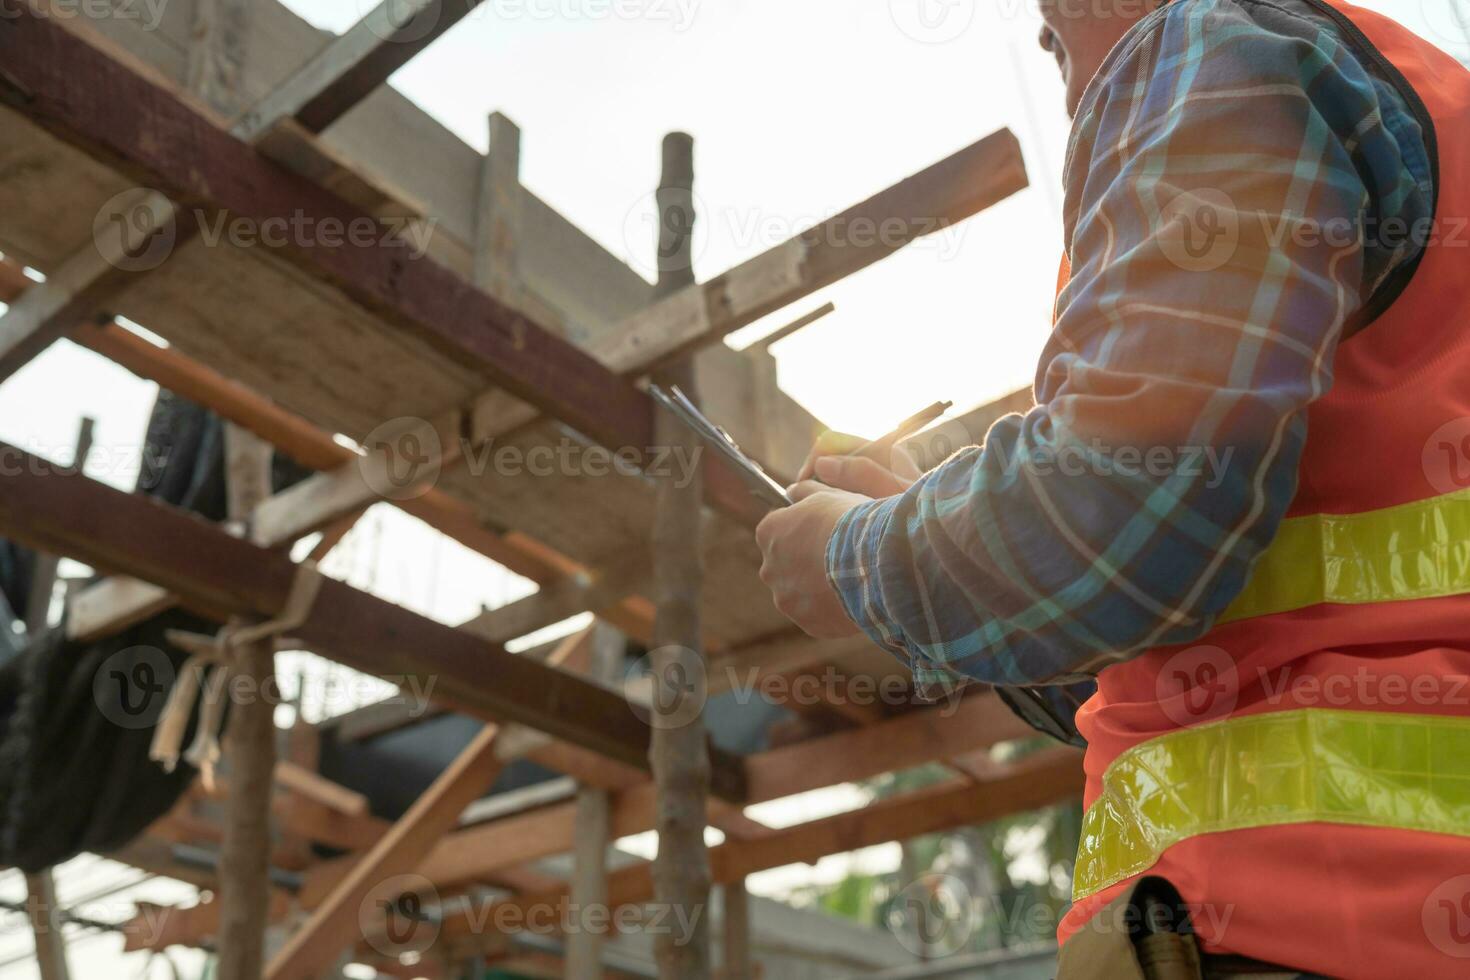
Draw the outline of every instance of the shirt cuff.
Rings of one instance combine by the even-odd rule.
[[[848,617],[876,644],[904,663],[912,672],[916,694],[927,701],[943,700],[954,694],[963,683],[962,675],[929,659],[920,648],[910,642],[898,621],[885,606],[882,577],[884,542],[905,498],[901,495],[859,504],[840,517],[828,541],[826,560],[828,581],[839,598]]]

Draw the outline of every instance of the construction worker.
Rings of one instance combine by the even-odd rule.
[[[812,636],[862,632],[909,663],[921,688],[967,680],[1055,693],[1095,678],[1098,687],[1074,717],[1086,750],[1085,818],[1074,874],[1074,903],[1061,925],[1060,978],[1309,975],[1360,978],[1470,976],[1470,71],[1391,19],[1335,0],[1044,0],[1042,43],[1062,67],[1073,125],[1064,177],[1066,256],[1051,335],[1035,376],[1036,408],[998,421],[985,440],[926,473],[829,455],[841,440],[820,445],[791,506],[759,525],[764,578],[778,607]]]

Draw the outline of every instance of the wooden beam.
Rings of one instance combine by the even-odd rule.
[[[330,435],[247,388],[169,348],[161,348],[111,322],[103,325],[85,324],[71,335],[71,340],[110,359],[140,377],[151,380],[256,433],[308,468],[327,471],[354,459],[356,454],[337,443]],[[575,573],[580,566],[519,535],[499,535],[482,526],[471,506],[440,490],[432,489],[421,496],[395,502],[397,506],[473,550],[534,581],[549,584]],[[633,600],[603,611],[603,616],[640,641],[647,642],[651,636],[651,617]],[[12,263],[0,260],[0,302],[9,301],[34,284]]]
[[[741,880],[757,872],[798,863],[813,863],[826,856],[992,820],[1077,798],[1085,783],[1079,752],[1066,746],[1041,751],[1006,768],[1000,777],[980,784],[956,779],[899,796],[876,801],[861,809],[781,829],[756,840],[726,843],[710,851],[712,880],[720,885]],[[483,923],[526,921],[510,912],[560,907],[566,898],[564,888],[473,905],[442,923],[440,940],[451,942],[472,934]],[[609,907],[646,902],[654,895],[651,867],[645,863],[612,873],[609,879]]]
[[[941,718],[933,708],[865,729],[859,729],[748,757],[753,803],[805,792],[845,780],[861,780],[889,771],[908,768],[993,745],[996,739],[1029,737],[1029,729],[1009,721],[1011,714],[992,694],[968,695],[960,710]],[[457,830],[438,841],[415,870],[444,890],[463,888],[485,880],[507,868],[574,849],[576,839],[576,803],[562,801]],[[609,806],[610,836],[616,838],[650,830],[656,826],[654,787],[646,782],[615,791]],[[351,856],[324,862],[308,870],[297,902],[305,909],[314,908],[357,860]],[[1018,770],[995,764],[968,784],[1004,788]],[[787,833],[756,825],[742,840],[762,840]],[[720,802],[711,800],[709,821],[719,826]],[[1070,758],[1080,784],[1080,758],[1073,750],[1063,750]],[[835,842],[827,853],[866,845]],[[888,742],[901,747],[897,750],[886,749]]]
[[[963,695],[956,704],[914,710],[882,722],[829,735],[747,757],[748,799],[751,803],[781,798],[822,786],[857,781],[886,773],[899,771],[1034,734],[992,693],[977,693]]]
[[[591,350],[602,362],[623,373],[642,373],[702,344],[707,345],[787,305],[875,263],[922,237],[940,232],[1027,187],[1027,177],[1019,142],[1009,130],[1001,130],[705,283],[688,286],[661,299],[595,339]]]
[[[315,248],[302,241],[278,249],[302,270],[391,325],[404,329],[482,372],[495,384],[612,449],[642,453],[644,466],[653,463],[653,400],[600,363],[597,359],[507,307],[427,257],[405,262],[402,244],[375,218],[259,154],[163,86],[121,65],[58,22],[24,6],[0,28],[0,60],[7,65],[0,89],[18,111],[65,142],[172,196],[259,223],[286,216],[315,225],[327,220],[348,228],[368,220],[384,233],[365,245],[355,236],[341,248]],[[764,514],[727,463],[713,457],[706,462],[706,489],[711,504],[752,525]]]
[[[524,755],[545,737],[516,725],[489,725],[480,731],[388,832],[340,880],[302,926],[272,959],[266,980],[309,980],[335,960],[360,922],[368,899],[375,891],[391,901],[412,887],[408,882],[395,889],[393,879],[411,873],[443,835],[453,828],[467,807],[488,792],[506,762]],[[548,666],[556,670],[590,641],[591,629],[564,639],[548,657]]]
[[[309,980],[335,962],[343,948],[349,945],[365,903],[373,892],[397,876],[409,875],[442,835],[451,829],[467,806],[486,792],[504,765],[498,753],[500,731],[492,724],[481,731],[376,845],[358,862],[270,961],[266,980]]]
[[[110,359],[136,375],[152,381],[252,431],[306,467],[316,470],[330,470],[356,459],[356,454],[337,443],[331,435],[225,376],[168,348],[161,348],[111,322],[103,326],[82,325],[70,339]],[[555,581],[566,573],[559,566],[512,543],[482,526],[470,506],[437,489],[418,497],[397,502],[399,507],[477,552],[536,582]]]
[[[828,302],[820,307],[802,316],[756,341],[752,346],[760,350],[769,350],[770,347],[829,315],[835,311],[835,304]]]
[[[250,0],[195,0],[192,32],[188,49],[185,81],[187,89],[223,115],[232,115],[239,110],[248,50]]]
[[[719,980],[756,980],[750,953],[750,897],[746,889],[745,880],[742,878],[722,885],[723,937],[722,948],[723,962]]]
[[[31,577],[30,591],[26,599],[24,618],[28,638],[32,640],[48,629],[49,617],[59,565],[59,556],[46,552],[38,552]],[[72,467],[79,472],[83,471],[92,446],[94,425],[94,419],[84,416],[80,424],[73,455]]]
[[[282,610],[297,570],[289,557],[234,538],[198,518],[151,499],[118,491],[0,442],[0,532],[26,543],[79,559],[104,570],[141,577],[181,596],[200,612],[222,618],[235,614],[273,616]],[[305,644],[354,668],[377,675],[430,674],[438,678],[435,697],[451,707],[488,719],[517,721],[639,768],[646,768],[649,730],[620,697],[583,679],[507,652],[504,648],[326,578],[321,584],[309,621],[294,632]],[[735,802],[743,798],[743,773],[737,760],[721,755],[715,774],[716,793]]]
[[[365,795],[326,778],[319,773],[287,760],[282,760],[276,764],[274,778],[276,785],[317,803],[341,815],[352,817],[366,817],[370,815],[370,802]]]
[[[173,245],[174,224],[174,206],[165,196],[141,190],[110,200],[107,218],[97,221],[93,243],[67,260],[42,283],[30,286],[0,318],[0,380],[6,380],[71,328],[94,315],[96,308],[134,275]]]
[[[25,875],[28,894],[27,908],[34,938],[36,959],[41,980],[69,980],[69,968],[66,955],[66,941],[62,930],[63,918],[56,891],[54,876],[50,868],[39,872]]]
[[[519,308],[521,283],[518,268],[518,245],[522,212],[522,188],[520,180],[521,141],[519,128],[505,115],[495,111],[489,118],[489,149],[482,161],[478,194],[473,280],[481,288]]]
[[[0,318],[0,380],[4,379],[88,316],[122,284],[157,267],[195,228],[179,227],[180,212],[166,195],[141,189],[131,197],[114,199],[108,222],[98,225],[94,244],[68,258],[54,276]],[[241,139],[254,142],[298,113],[309,112],[317,131],[387,79],[386,73],[373,82],[376,73],[406,62],[423,44],[404,43],[405,31],[418,31],[431,18],[441,21],[429,41],[458,20],[477,0],[454,4],[440,16],[438,0],[412,0],[407,20],[395,20],[404,12],[401,0],[387,0],[343,36],[332,40],[299,71],[234,123],[232,133]],[[239,107],[244,63],[248,5],[236,0],[199,0],[186,75],[191,91],[220,113],[232,116]]]
[[[276,748],[275,707],[270,698],[259,696],[235,700],[230,709],[224,743],[233,791],[227,802],[219,874],[224,886],[221,902],[220,957],[219,980],[257,980],[265,960],[265,937],[270,899],[271,801]],[[236,425],[227,424],[225,431],[225,478],[228,516],[244,535],[248,516],[271,491],[273,451],[269,444]],[[274,645],[271,637],[234,647],[232,659],[223,666],[231,684],[242,679],[255,693],[270,691],[274,685]]]
[[[624,598],[647,590],[651,573],[646,556],[638,555],[623,564],[592,574],[578,574],[548,585],[537,592],[518,600],[484,612],[462,624],[461,628],[497,642],[504,642],[521,637],[588,611],[598,612],[615,606]]]
[[[285,83],[251,109],[247,115],[260,121],[293,118],[310,132],[320,133],[387,81],[391,75],[446,32],[476,7],[481,0],[456,0],[450,4],[438,0],[385,0],[341,35],[331,40]]]
[[[352,530],[366,511],[360,510],[343,515],[322,529],[322,537],[312,548],[307,557],[310,561],[321,562]]]
[[[602,950],[609,928],[608,918],[601,914],[607,899],[607,851],[611,841],[611,799],[607,790],[585,785],[580,787],[575,802],[576,810],[572,874],[570,890],[573,906],[582,912],[580,926],[567,937],[565,980],[599,980],[602,976]],[[606,624],[594,625],[591,674],[601,682],[613,684],[621,674],[626,644],[625,637]]]
[[[76,642],[87,643],[114,635],[177,605],[178,597],[164,589],[131,577],[122,576],[105,578],[79,591],[69,599],[66,629],[68,639]]]
[[[414,419],[401,430],[378,434],[382,443],[365,447],[366,455],[356,456],[329,471],[317,474],[263,500],[252,517],[252,540],[267,547],[286,545],[381,500],[408,499],[423,495],[431,486],[412,483],[401,485],[395,470],[403,462],[392,454],[402,441],[410,439],[429,448],[429,455],[415,458],[415,471],[408,477],[437,475],[440,466],[458,456],[459,413],[450,413],[447,417],[432,421]]]
[[[661,695],[653,700],[650,760],[657,796],[658,849],[652,866],[659,900],[668,907],[696,913],[708,907],[710,883],[705,835],[710,768],[703,714],[706,692],[703,667],[701,605],[704,577],[702,535],[702,477],[698,469],[686,485],[671,479],[659,480],[652,540],[656,616],[654,646],[648,658]],[[693,138],[678,132],[666,135],[662,147],[662,174],[657,196],[659,215],[657,296],[668,295],[693,283]],[[691,936],[656,935],[655,958],[660,980],[710,980],[709,927],[704,915],[694,915]],[[655,442],[676,452],[699,453],[701,446],[689,428],[668,412],[659,411],[655,424]],[[659,374],[660,383],[679,386],[692,401],[698,399],[692,362],[686,361]]]

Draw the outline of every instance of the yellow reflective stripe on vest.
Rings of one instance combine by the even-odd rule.
[[[1275,539],[1258,561],[1244,590],[1219,618],[1220,623],[1299,609],[1323,603],[1364,604],[1470,593],[1470,493],[1470,489],[1395,507],[1350,515],[1312,515],[1283,520]]]
[[[1103,774],[1102,792],[1084,816],[1074,880],[1074,901],[1149,869],[1170,846],[1191,837],[1216,832],[1314,821],[1470,836],[1470,718],[1318,709],[1304,709],[1238,718],[1174,732],[1141,744],[1120,755]]]

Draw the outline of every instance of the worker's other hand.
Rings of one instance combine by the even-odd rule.
[[[818,638],[839,638],[857,633],[827,575],[826,554],[828,542],[839,519],[851,509],[871,499],[867,496],[833,489],[810,480],[790,487],[790,494],[797,504],[770,512],[756,528],[756,541],[762,552],[761,580],[770,588],[776,608],[809,635]]]
[[[827,431],[820,436],[810,452],[798,476],[801,481],[817,479],[831,487],[877,498],[892,496],[903,492],[923,474],[915,462],[904,449],[896,447],[879,450],[879,458],[849,455],[864,446],[867,440],[845,433]]]

